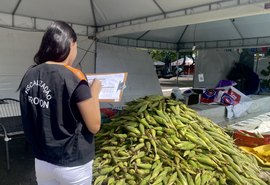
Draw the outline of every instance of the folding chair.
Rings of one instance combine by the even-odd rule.
[[[9,154],[9,149],[8,142],[13,138],[18,138],[16,137],[24,135],[23,128],[21,117],[20,105],[18,100],[10,98],[6,98],[4,99],[0,99],[0,137],[3,137],[5,142],[6,154],[7,168],[9,171],[10,167]]]

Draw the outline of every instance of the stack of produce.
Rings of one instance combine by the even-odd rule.
[[[189,108],[180,102],[161,96],[148,96],[128,103],[127,106],[121,115],[113,119],[111,123],[102,125],[102,129],[96,136],[96,157],[94,161],[94,185],[99,184],[117,184],[144,185],[149,184],[154,185],[158,185],[162,184],[167,185],[203,185],[207,184],[212,185],[218,184],[257,185],[268,185],[257,176],[260,170],[255,158],[243,153],[234,145],[233,141],[224,131],[224,130],[208,119],[200,116],[193,110]]]

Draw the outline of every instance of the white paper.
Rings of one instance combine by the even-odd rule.
[[[200,82],[204,82],[204,74],[200,73],[202,74],[198,74],[198,81]]]
[[[87,79],[90,84],[92,83],[94,79],[97,79],[101,81],[102,86],[101,91],[99,95],[99,99],[102,99],[118,101],[120,100],[120,94],[122,90],[123,86],[120,85],[124,85],[125,73],[114,73],[112,74],[90,74],[92,75],[87,74]]]

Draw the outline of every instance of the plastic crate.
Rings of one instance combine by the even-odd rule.
[[[234,141],[236,145],[240,146],[255,147],[267,144],[270,144],[270,135],[264,135],[263,134],[264,138],[258,138],[256,135],[256,134],[242,130],[239,130],[234,132],[233,137],[235,141]],[[249,134],[247,135],[244,134]],[[249,135],[250,135],[251,136],[247,136]]]

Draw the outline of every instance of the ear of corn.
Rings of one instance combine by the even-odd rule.
[[[267,185],[258,175],[261,170],[253,156],[246,155],[234,145],[232,138],[224,132],[224,130],[207,118],[199,116],[196,112],[180,102],[160,96],[148,96],[128,103],[122,114],[112,119],[112,123],[102,124],[101,130],[96,136],[96,157],[94,161],[93,176],[93,184],[114,184],[163,185],[177,185],[230,184],[243,185],[248,184],[252,184]]]

